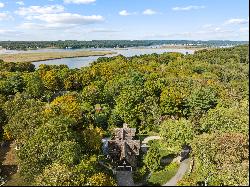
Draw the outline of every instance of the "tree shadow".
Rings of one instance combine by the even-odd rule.
[[[3,161],[4,161],[7,154],[7,152],[9,152],[11,148],[10,147],[11,141],[3,141],[0,146],[1,147],[0,152],[0,161],[1,165]]]
[[[7,179],[8,181],[10,179],[10,175],[11,176],[17,172],[18,168],[18,166],[16,165],[3,165],[1,166],[2,170],[2,175],[4,175]]]
[[[14,164],[3,164],[4,160],[5,162],[6,160],[7,153],[11,151],[11,146],[10,146],[12,142],[13,141],[4,141],[1,143],[0,156],[0,161],[1,175],[5,177],[8,181],[9,180],[11,176],[17,172],[18,168],[18,166]]]
[[[177,155],[175,154],[170,154],[166,156],[163,156],[161,159],[161,166],[165,166],[169,164],[175,159]]]

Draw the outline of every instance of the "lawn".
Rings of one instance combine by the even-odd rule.
[[[11,176],[9,180],[3,185],[6,186],[30,186],[30,184],[24,181],[24,179],[18,174],[20,173],[15,173],[15,174]]]
[[[175,163],[172,163],[168,165],[162,170],[154,172],[153,172],[148,180],[148,184],[151,185],[158,185],[156,186],[162,185],[166,183],[168,181],[177,173],[179,166],[179,164],[174,162]]]

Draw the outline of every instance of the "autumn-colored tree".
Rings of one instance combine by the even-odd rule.
[[[61,82],[56,72],[57,71],[53,69],[53,70],[46,71],[45,75],[42,78],[44,86],[49,90],[54,91],[54,92],[60,90],[61,88]]]
[[[91,125],[83,131],[83,143],[88,154],[96,154],[100,153],[102,144],[103,130],[97,127],[94,127]]]
[[[89,185],[92,186],[116,186],[116,184],[115,180],[106,174],[99,172],[101,173],[97,173],[93,175],[89,178]]]
[[[55,99],[49,104],[45,110],[45,114],[46,114],[49,116],[59,115],[63,115],[75,119],[76,121],[80,121],[82,119],[83,115],[83,113],[81,107],[80,99],[77,93],[71,93],[61,96],[60,96]]]
[[[48,166],[44,169],[43,173],[37,176],[34,183],[37,186],[68,186],[73,185],[72,178],[72,172],[70,172],[66,165],[62,164],[61,165],[57,163],[53,163],[53,164]]]

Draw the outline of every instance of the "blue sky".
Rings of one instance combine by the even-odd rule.
[[[0,0],[0,40],[62,40],[75,39],[79,40],[112,39],[126,39],[130,40],[139,39],[162,39],[171,40],[177,39],[200,40],[249,40],[249,0]]]

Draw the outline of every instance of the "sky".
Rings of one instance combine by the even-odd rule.
[[[249,41],[249,0],[0,0],[0,40],[61,40],[178,40],[182,39],[187,40],[234,40]]]

